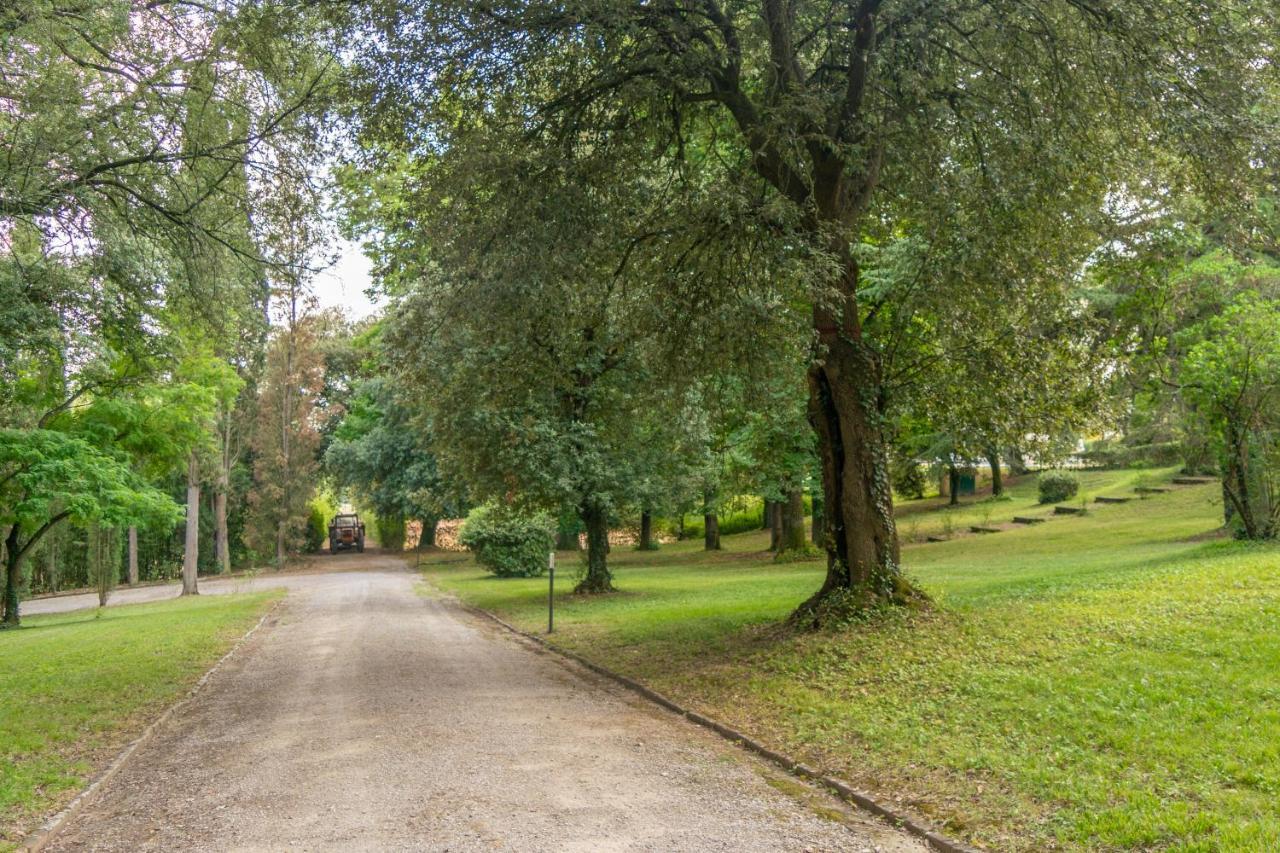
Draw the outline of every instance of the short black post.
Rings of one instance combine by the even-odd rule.
[[[555,553],[553,550],[549,557],[549,564],[548,613],[548,633],[552,633],[554,629],[554,582],[555,560]]]

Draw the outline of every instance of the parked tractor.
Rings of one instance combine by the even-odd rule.
[[[359,519],[357,514],[339,514],[334,517],[329,526],[329,541],[331,553],[336,553],[342,549],[353,548],[360,553],[364,552],[365,532],[365,525]]]

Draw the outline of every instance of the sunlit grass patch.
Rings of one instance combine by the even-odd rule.
[[[1190,487],[1119,505],[1095,505],[1096,494],[1133,496],[1132,487],[1167,481],[1171,470],[1084,473],[1088,515],[904,548],[904,565],[938,603],[934,609],[837,632],[795,635],[778,625],[817,586],[824,568],[820,562],[777,565],[768,558],[764,533],[725,538],[725,553],[704,554],[697,543],[676,543],[655,554],[614,553],[619,593],[599,599],[557,598],[557,641],[883,796],[900,799],[958,836],[1001,850],[1079,849],[1280,850],[1280,550],[1208,537],[1221,521],[1220,493],[1216,485]],[[545,629],[546,579],[497,582],[466,563],[427,569],[432,581],[531,630]],[[1036,511],[1034,478],[1025,478],[997,508],[1008,516]],[[960,509],[911,507],[921,529],[936,529],[944,514],[979,512],[972,503]]]
[[[281,591],[251,595],[207,596],[25,618],[21,628],[0,633],[0,846],[17,841],[39,815],[66,800],[118,749],[195,682],[254,623]]]

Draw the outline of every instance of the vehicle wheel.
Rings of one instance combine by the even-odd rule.
[[[333,538],[329,539],[330,550],[331,554],[336,554],[338,550],[337,541]]]
[[[358,553],[364,553],[364,542],[363,537],[357,541],[356,549]]]

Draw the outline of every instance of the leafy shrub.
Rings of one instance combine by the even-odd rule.
[[[461,529],[459,541],[476,555],[477,561],[495,575],[502,577],[530,577],[542,575],[547,568],[548,556],[554,545],[557,521],[547,513],[523,511],[506,505],[491,502],[473,509],[468,515]]]
[[[1097,467],[1118,469],[1124,468],[1163,467],[1183,462],[1188,448],[1181,442],[1171,441],[1129,445],[1116,442],[1099,441],[1094,443],[1084,452],[1079,455],[1086,464]]]
[[[893,453],[890,463],[890,476],[893,492],[899,497],[906,500],[916,500],[924,497],[926,485],[926,469],[914,458]]]
[[[321,550],[327,542],[328,536],[328,524],[330,516],[326,507],[317,501],[310,504],[307,526],[307,537],[306,546],[308,551],[313,553]]]
[[[403,516],[398,515],[392,516],[377,515],[372,517],[376,522],[373,540],[382,548],[393,551],[403,551],[406,535],[406,524]]]
[[[826,551],[807,541],[802,548],[794,549],[781,550],[774,554],[773,561],[780,564],[809,561],[815,560],[826,556]]]
[[[740,496],[727,501],[718,514],[719,522],[719,531],[722,536],[758,531],[764,528],[764,512],[763,499],[755,496]],[[703,514],[697,513],[684,516],[683,537],[687,540],[702,539],[705,531]],[[660,529],[668,535],[675,537],[680,534],[680,520],[678,516],[670,519],[655,520],[655,529]],[[803,498],[805,517],[812,516],[812,496],[806,493]]]
[[[313,553],[320,551],[327,545],[329,522],[337,512],[338,505],[332,493],[327,489],[320,489],[311,499],[308,504],[308,515],[306,525],[306,535],[305,546],[307,551]]]
[[[1075,475],[1066,471],[1052,470],[1041,473],[1038,479],[1039,502],[1043,504],[1058,503],[1073,497],[1077,494],[1079,487],[1079,482]]]
[[[755,508],[736,512],[723,510],[719,515],[719,531],[722,536],[760,530],[763,525],[763,508],[758,500]],[[705,523],[702,514],[686,516],[683,531],[685,540],[701,539],[705,532]],[[667,526],[667,532],[671,535],[677,535],[679,528],[679,519],[674,519]]]

